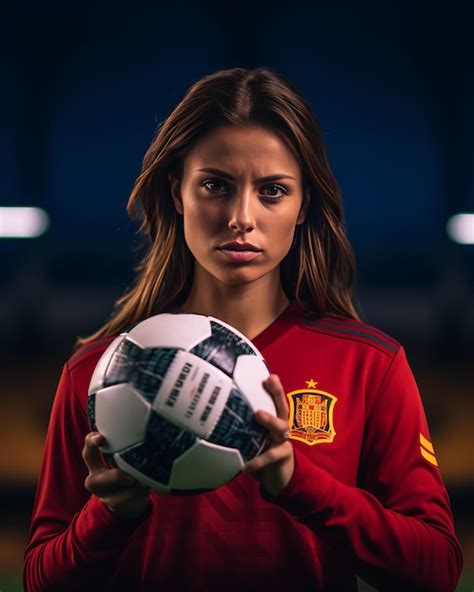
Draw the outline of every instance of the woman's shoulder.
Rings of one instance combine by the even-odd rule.
[[[113,342],[117,336],[108,336],[92,340],[80,346],[65,362],[62,375],[63,385],[67,385],[67,389],[73,392],[81,405],[85,407],[87,404],[89,387],[93,373],[99,361],[106,350]]]
[[[109,346],[118,336],[107,336],[92,340],[79,347],[69,358],[66,363],[69,371],[74,371],[80,368],[88,367],[90,366],[95,367],[98,360]]]
[[[349,341],[377,349],[390,357],[394,357],[402,347],[400,343],[392,336],[380,329],[372,325],[361,320],[329,314],[323,315],[312,312],[304,311],[300,309],[295,319],[301,327],[322,336],[326,336],[330,338]]]

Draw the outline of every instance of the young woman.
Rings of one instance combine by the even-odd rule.
[[[462,553],[454,531],[448,497],[438,468],[420,396],[402,347],[392,338],[359,320],[353,302],[354,263],[344,230],[340,194],[329,167],[321,134],[309,107],[290,83],[270,70],[237,68],[214,73],[195,83],[160,128],[144,158],[143,169],[130,196],[129,213],[141,219],[141,231],[148,239],[148,249],[138,271],[136,284],[119,301],[110,321],[82,344],[65,365],[54,401],[25,559],[24,578],[26,592],[61,590],[253,591],[299,589],[346,592],[357,589],[356,574],[382,590],[424,590],[444,592],[454,591],[462,565]],[[97,361],[113,337],[137,321],[164,311],[189,312],[216,316],[240,330],[259,348],[273,373],[264,384],[276,402],[278,418],[259,411],[256,418],[269,429],[270,444],[236,479],[216,491],[188,496],[167,496],[149,492],[120,470],[106,467],[99,451],[105,437],[90,431],[86,412],[88,383]]]

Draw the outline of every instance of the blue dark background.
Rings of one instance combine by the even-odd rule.
[[[62,362],[69,355],[76,336],[95,330],[108,317],[114,301],[133,279],[133,266],[137,263],[136,226],[128,220],[125,205],[145,152],[156,130],[193,82],[205,75],[223,68],[269,66],[290,79],[311,105],[323,129],[331,163],[342,190],[348,231],[358,261],[358,298],[364,319],[387,331],[405,344],[423,395],[433,433],[467,553],[467,565],[473,570],[472,501],[474,467],[469,454],[473,413],[471,368],[474,338],[473,274],[474,247],[451,243],[444,228],[449,215],[474,209],[474,65],[473,6],[471,2],[409,1],[312,3],[202,2],[193,4],[129,3],[117,2],[58,2],[11,4],[1,16],[0,206],[33,205],[46,209],[52,221],[47,234],[35,240],[0,240],[1,280],[0,305],[3,402],[12,434],[23,434],[22,452],[0,463],[3,503],[12,518],[0,538],[0,565],[20,565],[19,553],[25,537],[51,400]],[[14,551],[2,551],[2,537],[18,541]],[[2,435],[4,447],[11,432]]]

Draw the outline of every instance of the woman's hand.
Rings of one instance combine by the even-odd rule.
[[[259,455],[245,464],[245,471],[251,474],[259,480],[267,492],[276,497],[288,483],[293,473],[294,467],[294,458],[292,445],[288,439],[289,435],[288,426],[288,406],[283,388],[279,378],[276,374],[272,374],[262,383],[273,399],[276,407],[277,417],[260,410],[255,413],[255,419],[269,430],[269,446]]]
[[[141,485],[131,476],[117,468],[108,468],[98,447],[105,444],[105,437],[98,432],[91,432],[85,436],[85,444],[82,452],[82,456],[90,473],[85,480],[85,487],[89,492],[94,494],[112,511],[123,517],[136,518],[145,513],[149,502],[149,489]]]

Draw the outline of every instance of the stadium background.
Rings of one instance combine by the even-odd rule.
[[[323,128],[331,162],[344,196],[348,232],[358,258],[358,298],[364,319],[393,335],[405,345],[424,399],[439,463],[449,490],[467,565],[458,591],[473,589],[474,569],[472,424],[474,419],[472,368],[474,333],[473,274],[474,246],[456,244],[447,237],[446,222],[453,213],[474,211],[473,7],[470,2],[409,1],[269,4],[245,1],[232,4],[204,1],[190,5],[72,2],[22,3],[2,10],[1,65],[0,206],[33,206],[43,208],[50,217],[50,229],[37,239],[0,239],[1,275],[0,306],[1,409],[0,500],[0,589],[4,592],[21,590],[20,573],[35,486],[52,398],[63,361],[69,356],[76,336],[90,333],[107,317],[114,301],[131,281],[138,256],[134,225],[126,218],[125,203],[144,154],[157,126],[195,80],[220,68],[269,66],[292,80],[311,104]]]

